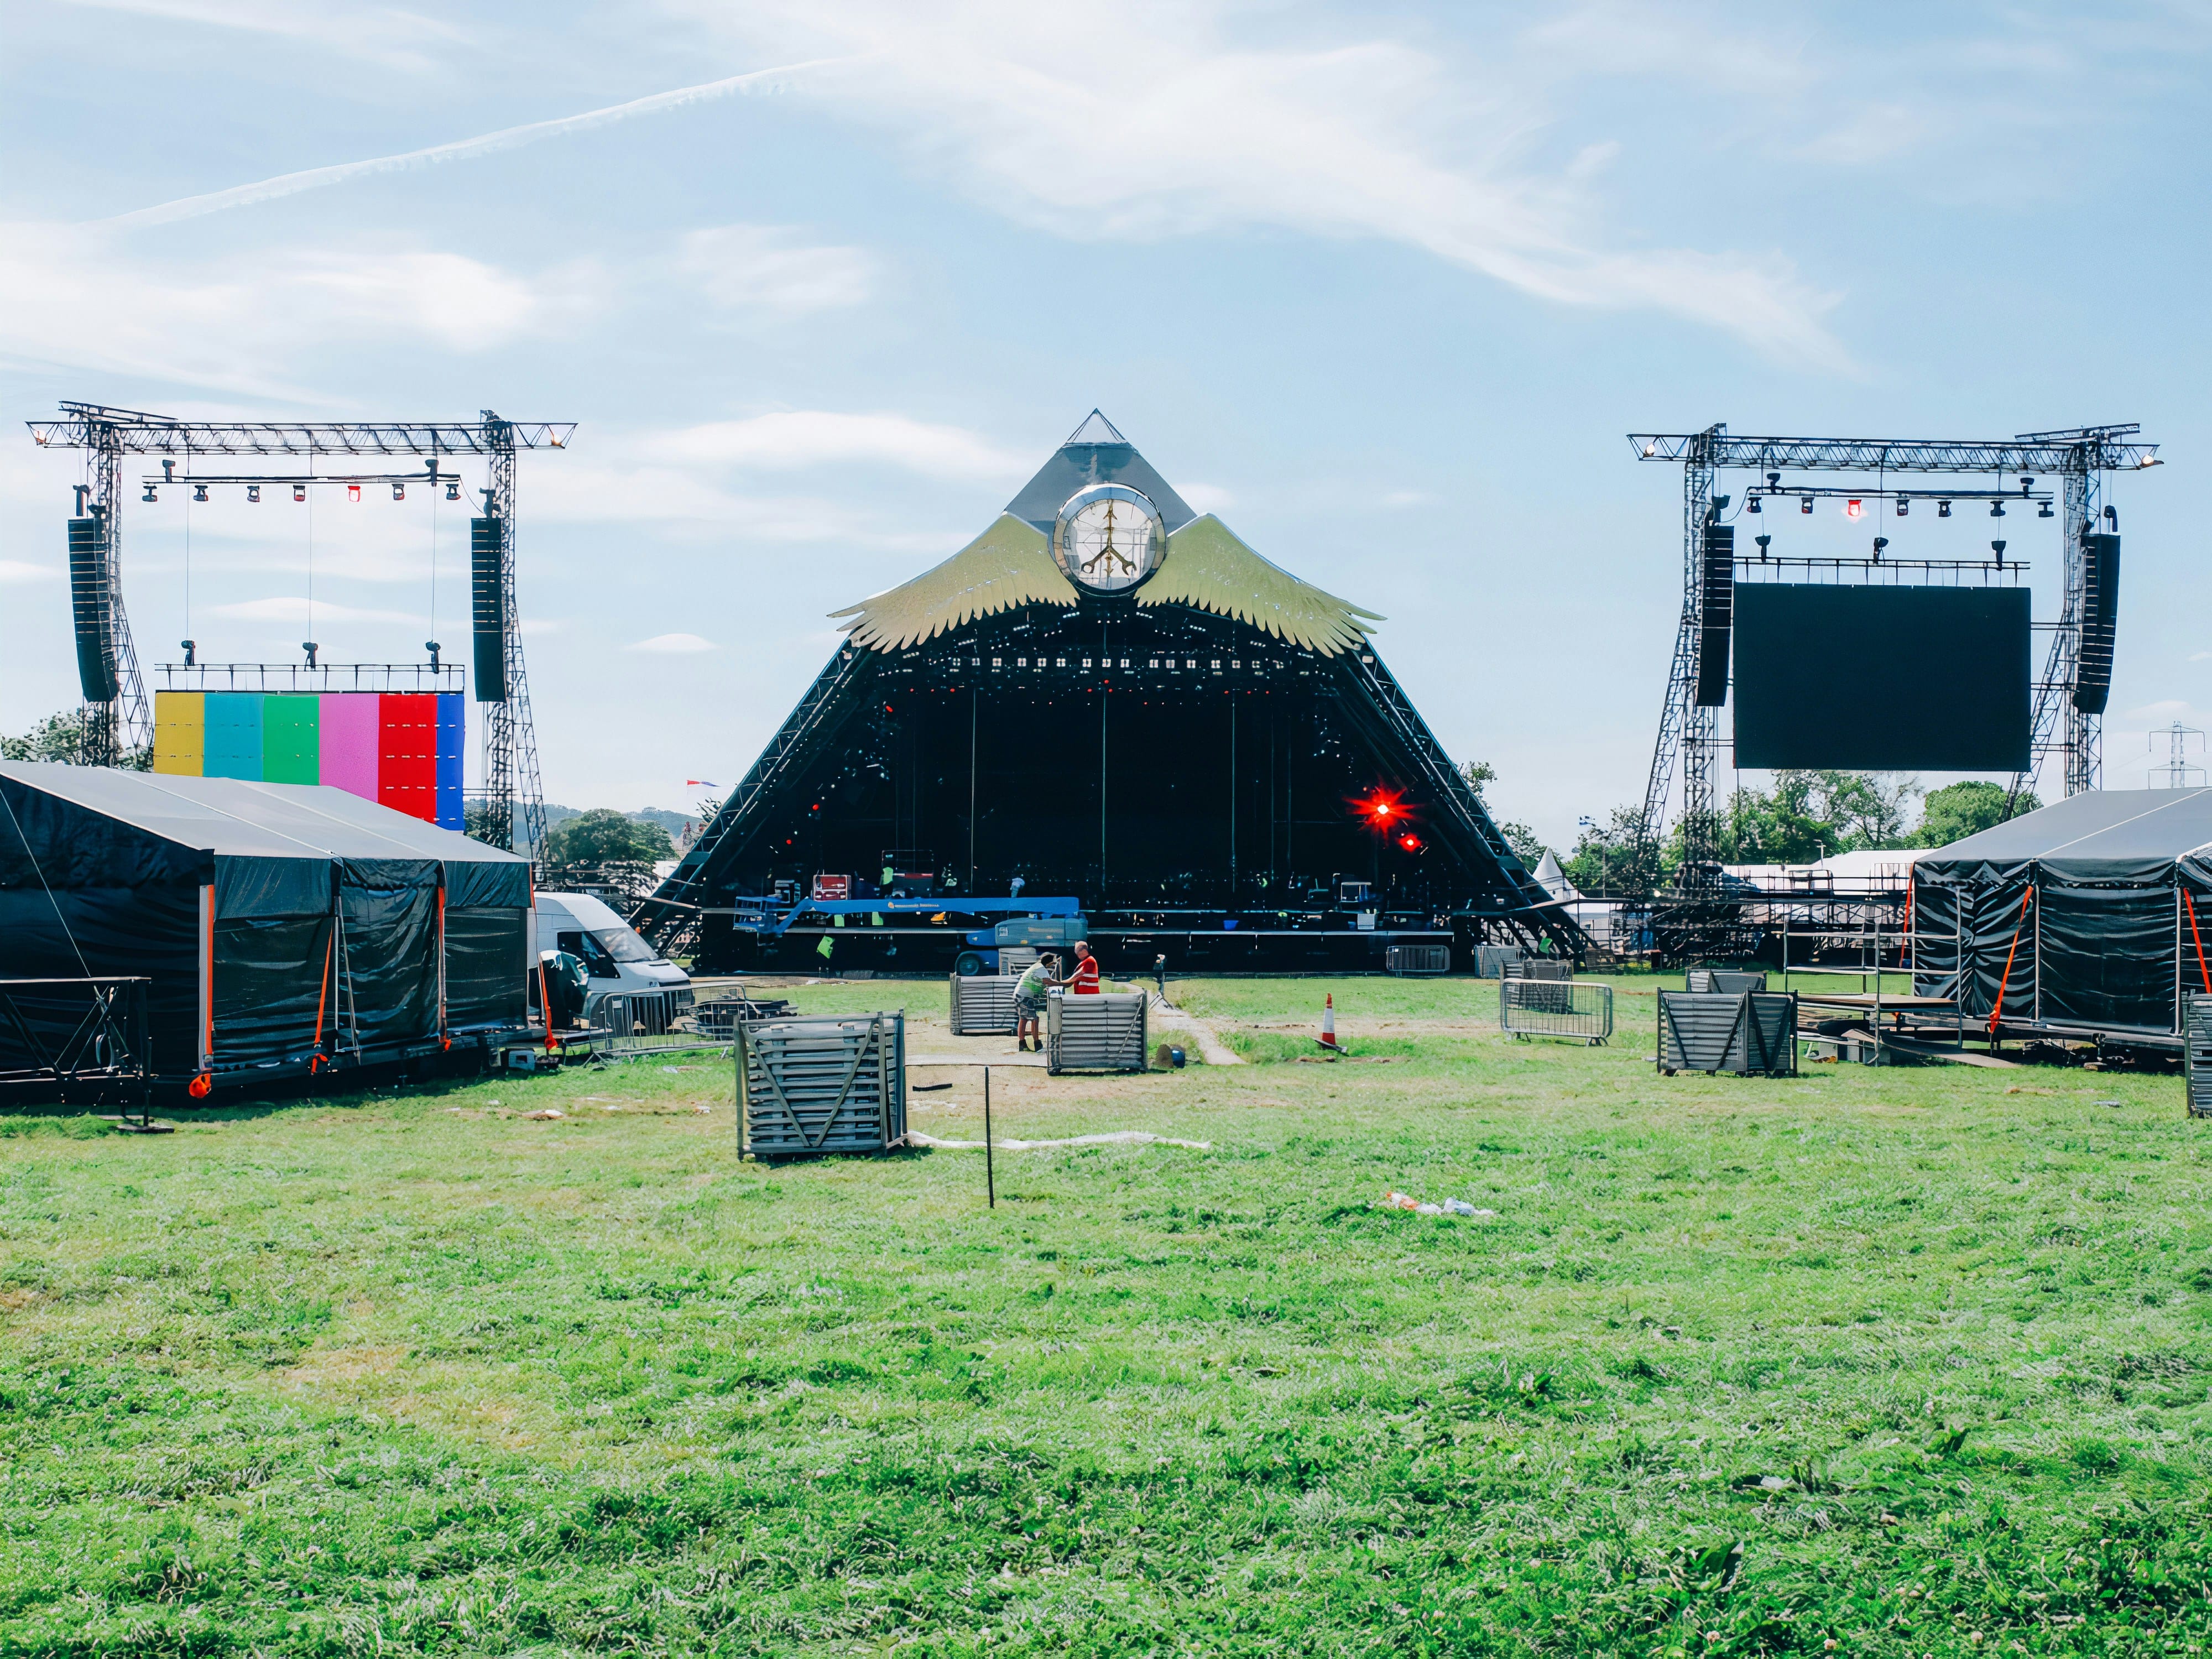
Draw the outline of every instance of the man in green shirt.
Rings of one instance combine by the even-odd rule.
[[[1024,972],[1016,987],[1015,999],[1018,1024],[1018,1050],[1028,1050],[1033,1039],[1037,1050],[1042,1050],[1042,1024],[1047,991],[1059,982],[1056,979],[1057,958],[1050,954],[1042,955]]]

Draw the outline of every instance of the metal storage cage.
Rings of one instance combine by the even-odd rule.
[[[1503,975],[1504,978],[1537,981],[1566,981],[1573,978],[1573,964],[1570,961],[1526,958],[1504,965]]]
[[[950,976],[950,1030],[954,1036],[1012,1035],[1017,1030],[1015,994],[1018,975],[962,975],[956,973]]]
[[[1613,1030],[1613,988],[1597,982],[1540,979],[1507,978],[1500,982],[1500,1027],[1518,1040],[1536,1035],[1577,1038],[1594,1047],[1608,1040]]]
[[[1659,990],[1656,1065],[1662,1074],[1672,1075],[1683,1071],[1786,1076],[1797,1073],[1796,998],[1794,993],[1703,993]]]
[[[2185,1060],[2186,1102],[2190,1116],[2212,1117],[2212,997],[2194,994],[2188,999],[2185,1012]]]
[[[1522,960],[1527,953],[1522,946],[1480,945],[1475,947],[1474,973],[1478,978],[1504,978],[1508,965]]]
[[[1686,988],[1691,993],[1741,994],[1748,992],[1766,992],[1768,978],[1764,972],[1702,968],[1687,969]]]
[[[829,1153],[882,1152],[902,1142],[906,1133],[906,1088],[902,1013],[881,1013],[840,1019],[794,1017],[740,1024],[736,1060],[739,1149],[768,1161]]]
[[[1403,945],[1386,946],[1385,957],[1386,970],[1395,975],[1409,975],[1448,974],[1450,969],[1450,947],[1441,945]]]
[[[1142,1071],[1147,1069],[1147,995],[1140,992],[1071,995],[1056,988],[1048,995],[1046,1014],[1047,1061],[1049,1073],[1073,1071]]]

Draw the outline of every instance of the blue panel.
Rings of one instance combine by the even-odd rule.
[[[437,697],[435,819],[438,827],[458,831],[465,828],[463,794],[466,728],[465,718],[466,699],[462,694],[440,693]]]
[[[204,746],[204,775],[253,781],[263,778],[263,698],[260,693],[222,693],[206,696]]]

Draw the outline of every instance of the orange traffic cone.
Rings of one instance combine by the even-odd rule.
[[[1326,994],[1324,1012],[1321,1034],[1317,1041],[1321,1046],[1334,1050],[1339,1047],[1335,1032],[1333,996],[1331,993]]]

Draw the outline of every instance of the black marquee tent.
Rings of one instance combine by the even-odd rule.
[[[0,763],[0,979],[148,976],[154,1067],[166,1082],[206,1075],[213,1084],[424,1056],[524,1023],[531,890],[527,861],[337,789],[42,763]]]
[[[2212,993],[2212,788],[2082,793],[1925,855],[1913,866],[1911,931],[1917,992],[1949,996],[1957,986],[1964,1012],[1984,1024],[1997,1016],[2003,1028],[2168,1043],[2179,1038],[2185,999]]]

